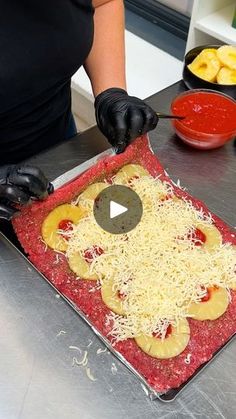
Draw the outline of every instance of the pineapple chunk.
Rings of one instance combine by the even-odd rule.
[[[222,67],[217,75],[217,80],[218,84],[222,84],[229,85],[236,84],[236,70],[230,69],[226,67]]]
[[[89,263],[87,263],[85,259],[78,253],[80,252],[76,252],[68,256],[68,261],[70,269],[79,277],[83,279],[94,280],[98,280],[98,278],[96,274],[91,274],[89,271]]]
[[[137,345],[146,353],[151,356],[155,358],[163,359],[167,359],[178,356],[181,352],[182,353],[188,344],[190,337],[190,330],[188,322],[186,319],[181,319],[177,327],[172,327],[171,334],[162,340],[161,338],[142,335],[135,338]]]
[[[102,285],[101,290],[101,294],[103,302],[114,312],[121,315],[124,315],[125,313],[123,308],[122,299],[119,295],[119,292],[115,291],[113,288],[113,282],[110,278],[110,280],[105,280]]]
[[[222,244],[222,237],[220,232],[214,225],[210,225],[208,226],[202,223],[197,223],[196,228],[200,230],[205,236],[206,237],[205,241],[202,246],[208,250],[210,251],[219,246]]]
[[[194,319],[202,321],[205,320],[214,320],[218,318],[223,315],[227,308],[229,303],[229,298],[227,290],[223,288],[209,288],[208,291],[209,295],[209,299],[206,301],[191,304],[188,312],[189,316],[193,317]]]
[[[83,208],[90,211],[93,209],[94,201],[101,191],[108,187],[109,186],[107,183],[103,182],[98,182],[88,186],[79,196],[78,199],[78,205]]]
[[[216,50],[209,49],[205,49],[199,54],[195,58],[188,66],[189,70],[194,74],[200,78],[207,81],[211,82],[215,82],[216,80],[217,73],[219,72],[221,65],[220,61],[217,57]]]
[[[57,207],[48,214],[43,223],[41,231],[43,239],[50,248],[60,251],[66,251],[67,247],[67,242],[63,235],[58,232],[59,228],[59,224],[64,220],[69,221],[74,224],[77,224],[84,215],[86,213],[80,207],[68,204],[64,204]]]
[[[204,54],[209,53],[213,54],[214,58],[217,54],[217,49],[215,48],[206,48],[202,51],[204,51]]]
[[[228,45],[224,45],[217,50],[217,56],[223,66],[225,66],[233,70],[236,70],[236,47],[234,46]]]
[[[145,176],[150,176],[150,175],[147,170],[142,167],[141,165],[135,164],[128,164],[121,168],[114,177],[113,179],[113,183],[118,184],[126,185],[131,183],[133,178],[134,179]]]

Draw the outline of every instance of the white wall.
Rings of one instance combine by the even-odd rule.
[[[176,0],[159,0],[159,2],[184,14],[188,16],[190,16],[192,11],[193,4],[193,0],[180,0],[182,1]]]

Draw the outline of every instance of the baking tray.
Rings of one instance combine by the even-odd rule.
[[[118,360],[119,360],[138,378],[142,385],[143,389],[151,400],[155,400],[158,399],[163,402],[172,402],[184,389],[206,366],[212,362],[214,358],[228,346],[235,338],[236,334],[233,335],[220,349],[215,352],[210,360],[200,366],[190,378],[184,383],[176,389],[171,389],[164,393],[159,393],[154,390],[147,382],[143,376],[137,372],[135,368],[117,351],[113,347],[108,339],[107,339],[94,327],[90,321],[82,311],[67,297],[58,290],[33,264],[6,236],[0,232],[0,236],[3,236],[6,241],[12,246],[13,246],[18,253],[20,253],[30,266],[57,292],[73,309],[90,327],[97,337],[103,342],[110,352],[114,354]]]
[[[100,333],[93,325],[87,317],[75,304],[75,303],[63,294],[48,280],[46,276],[41,273],[17,247],[13,245],[10,241],[4,234],[0,233],[6,238],[6,240],[12,244],[18,252],[20,252],[27,261],[47,282],[75,311],[90,327],[98,338],[104,343],[111,353],[112,353],[138,378],[142,385],[143,389],[151,400],[158,399],[163,402],[172,402],[183,390],[207,365],[211,363],[218,354],[224,350],[226,346],[230,344],[236,338],[236,333],[230,337],[224,345],[213,354],[212,358],[205,363],[201,365],[189,379],[177,388],[171,389],[163,393],[160,393],[156,391],[149,385],[144,377],[118,352],[114,349],[109,340]],[[67,184],[78,177],[89,169],[99,161],[106,157],[106,158],[115,154],[114,150],[110,148],[68,171],[58,177],[52,181],[55,190]],[[153,153],[149,140],[148,140],[150,151]]]

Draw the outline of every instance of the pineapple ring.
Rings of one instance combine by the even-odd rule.
[[[140,165],[136,164],[128,164],[121,168],[114,177],[113,179],[113,183],[118,184],[126,185],[129,184],[130,180],[133,178],[137,177],[137,178],[145,176],[150,176],[149,172],[144,168]]]
[[[215,50],[208,49],[201,51],[201,53],[197,55],[193,61],[188,65],[188,69],[194,74],[198,77],[202,79],[210,82],[214,82],[216,81],[216,77],[221,67],[221,64],[219,59],[217,56],[217,51]]]
[[[175,195],[166,195],[162,194],[159,196],[159,200],[163,202],[170,200],[174,201],[175,202],[180,205],[185,205],[185,204],[184,200],[180,198]]]
[[[172,332],[169,336],[164,339],[143,335],[135,338],[135,340],[140,349],[149,355],[155,358],[163,359],[167,359],[175,357],[182,353],[188,344],[190,337],[190,330],[188,322],[186,319],[181,319],[177,327],[172,327]]]
[[[113,282],[111,279],[103,282],[101,289],[101,294],[103,302],[115,313],[120,315],[124,315],[125,313],[123,307],[122,299],[118,297],[118,292],[113,290]]]
[[[89,271],[89,265],[79,253],[80,252],[76,252],[68,256],[68,261],[70,269],[79,277],[83,279],[94,280],[98,280],[98,278],[96,274],[91,274]]]
[[[223,66],[225,66],[233,70],[236,70],[236,47],[229,45],[223,45],[222,47],[218,48],[217,52],[217,56]]]
[[[98,182],[90,185],[79,195],[78,200],[78,205],[84,209],[87,210],[92,210],[93,208],[94,201],[101,191],[102,191],[109,186],[107,183],[103,182]]]
[[[236,291],[236,281],[231,285],[233,286],[230,286],[231,289],[235,291]],[[236,245],[232,245],[232,246],[236,253]]]
[[[236,84],[236,69],[231,69],[226,67],[222,67],[218,73],[217,76],[217,83],[219,84],[223,84],[227,85]]]
[[[202,223],[197,223],[196,226],[196,228],[200,230],[206,237],[206,239],[205,243],[203,243],[202,247],[203,247],[209,251],[214,249],[222,244],[222,237],[220,231],[213,225],[206,225]]]
[[[64,204],[57,207],[49,213],[43,222],[41,230],[42,235],[43,239],[49,247],[55,250],[62,251],[66,251],[67,247],[67,242],[62,235],[58,233],[58,229],[59,223],[63,220],[68,220],[75,224],[79,222],[84,215],[84,211],[80,207],[69,204]]]
[[[219,288],[215,289],[211,289],[210,294],[210,298],[208,301],[196,303],[192,303],[188,311],[189,316],[193,317],[194,319],[202,321],[205,320],[215,320],[225,313],[227,309],[229,302],[229,298],[227,290],[223,288]]]
[[[236,283],[235,281],[232,285],[231,287],[230,285],[230,289],[233,289],[231,290],[236,291]]]

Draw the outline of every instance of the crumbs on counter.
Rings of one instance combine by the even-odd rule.
[[[74,350],[76,350],[80,352],[81,354],[82,350],[78,347],[73,345],[71,345],[70,344],[69,349]]]
[[[107,348],[101,349],[103,348],[99,348],[96,353],[98,354],[96,355],[101,355],[99,354],[103,353],[107,352]]]
[[[97,381],[97,379],[93,376],[89,367],[86,367],[86,374],[88,378],[92,381]]]
[[[115,363],[112,363],[111,370],[112,374],[115,375],[116,375],[117,371],[117,365],[116,367]]]
[[[79,361],[77,357],[73,357],[72,362],[72,366],[77,366],[84,367],[85,369],[86,374],[89,379],[94,382],[94,381],[98,381],[97,380],[92,373],[90,368],[91,367],[87,366],[88,362],[88,352],[86,349],[83,356]],[[80,350],[81,352],[80,348],[78,348],[74,346],[73,346],[69,348],[74,349],[76,349],[75,348]]]
[[[58,334],[57,333],[56,337],[62,336],[60,335],[66,334],[66,331],[62,330],[60,330]]]

